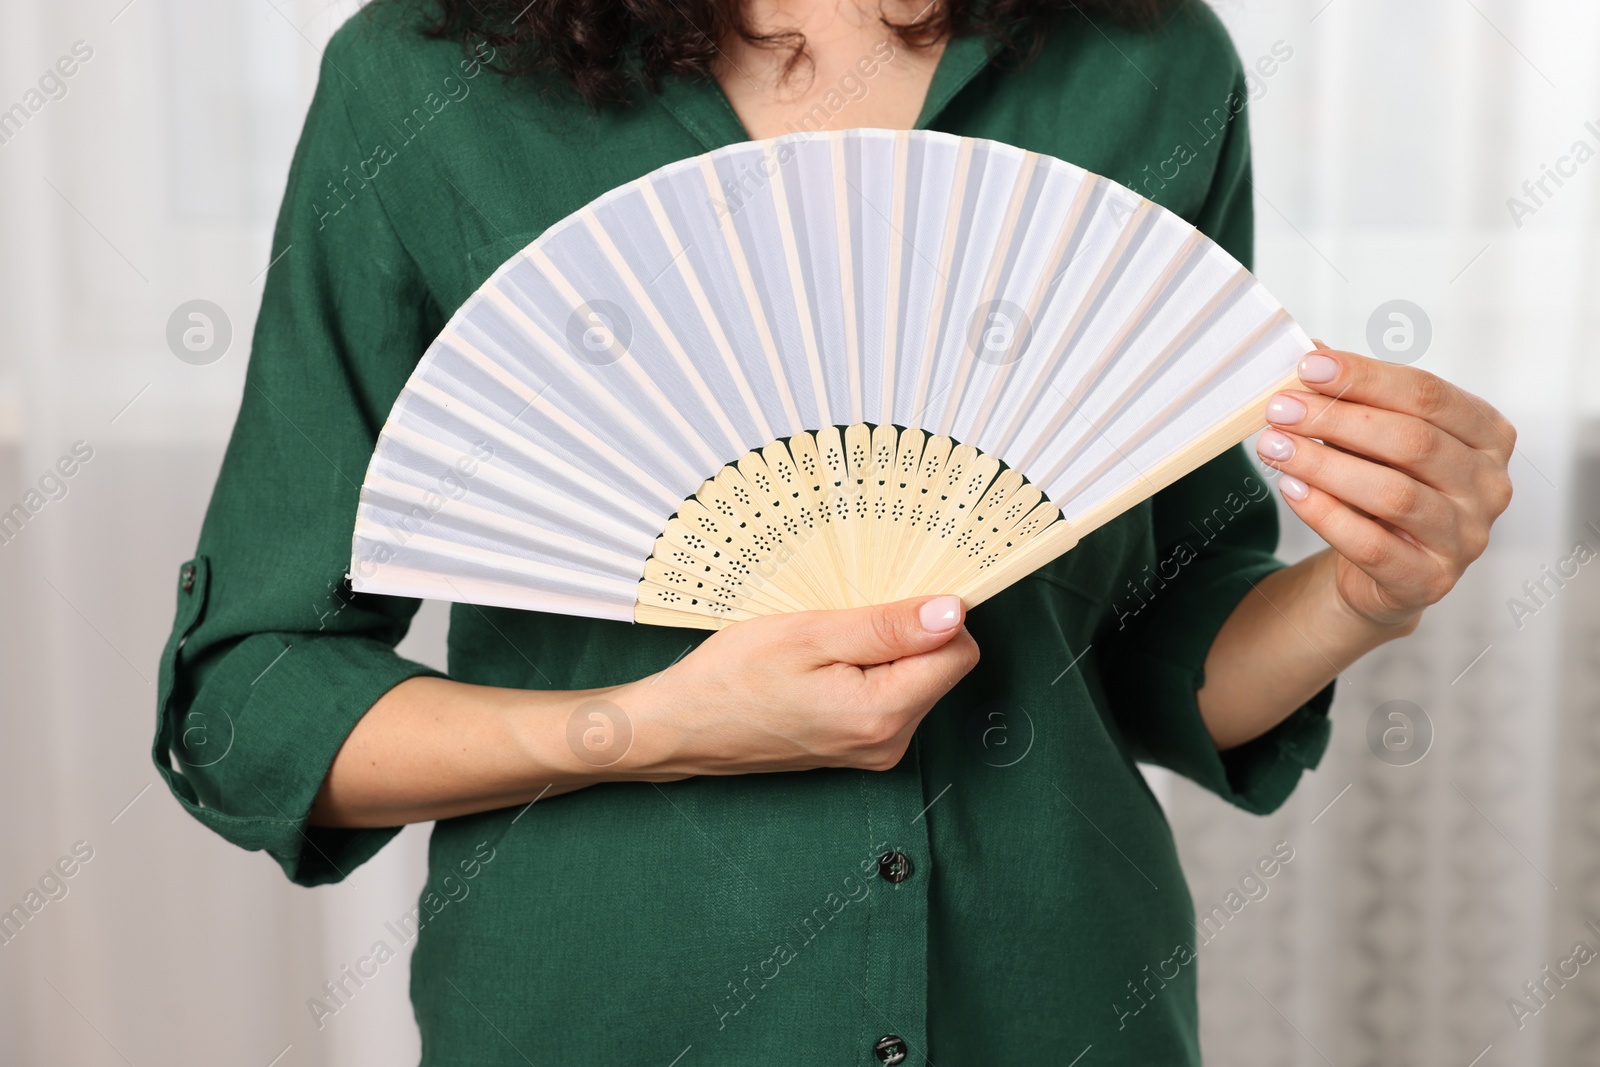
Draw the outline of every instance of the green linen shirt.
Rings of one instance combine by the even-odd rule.
[[[1237,602],[1275,566],[1276,514],[1266,485],[1237,447],[1085,539],[1077,549],[970,612],[983,661],[927,715],[902,763],[886,773],[838,770],[602,785],[520,807],[438,822],[431,837],[429,877],[413,917],[373,927],[387,952],[415,940],[411,990],[427,1065],[731,1064],[1044,1063],[1163,1065],[1199,1063],[1194,914],[1168,826],[1136,763],[1163,764],[1253,813],[1274,810],[1326,748],[1331,687],[1263,737],[1220,755],[1207,736],[1195,698],[1208,645]],[[418,602],[352,593],[344,582],[360,483],[384,418],[414,365],[454,309],[507,258],[595,196],[667,163],[747,138],[715,83],[674,77],[627,109],[595,112],[545,76],[503,77],[451,42],[424,39],[397,5],[378,3],[334,36],[287,180],[240,410],[194,557],[179,571],[176,621],[161,662],[154,760],[181,805],[237,846],[267,852],[302,886],[340,880],[397,832],[310,827],[306,815],[338,748],[361,715],[392,685],[432,670],[395,654]],[[978,39],[954,39],[941,57],[917,126],[1011,143],[1122,181],[1186,218],[1248,264],[1253,231],[1244,73],[1223,28],[1202,4],[1192,4],[1160,31],[1139,33],[1068,18],[1030,67],[1003,70]],[[663,669],[704,637],[703,633],[455,604],[450,618],[449,676],[481,685],[567,689],[617,684]],[[314,1017],[337,1010],[353,983],[307,1003]]]

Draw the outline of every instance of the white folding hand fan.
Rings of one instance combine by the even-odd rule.
[[[1068,549],[1085,534],[1259,429],[1265,398],[1288,383],[1311,342],[1240,263],[1176,215],[1083,168],[1002,144],[929,132],[854,130],[740,144],[670,165],[616,189],[556,225],[502,266],[455,314],[414,371],[383,428],[360,494],[350,574],[354,590],[709,629],[759,614],[875,603],[926,593],[957,593],[971,607]]]

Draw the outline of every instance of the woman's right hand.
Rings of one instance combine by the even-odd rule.
[[[592,690],[525,690],[470,684],[446,678],[413,677],[391,688],[360,718],[335,757],[308,817],[314,826],[387,827],[522,805],[603,782],[676,780],[698,775],[726,775],[836,767],[885,770],[900,761],[922,716],[978,662],[978,647],[962,626],[964,614],[958,597],[929,597],[858,609],[796,613],[743,621],[713,635],[680,662],[642,681]]]
[[[608,771],[616,777],[659,781],[698,775],[727,775],[839,767],[886,771],[900,761],[921,718],[979,661],[978,647],[963,625],[964,611],[959,597],[938,595],[861,608],[773,615],[740,622],[714,634],[685,658],[657,674],[611,691],[605,698],[626,714],[631,733],[628,750]]]

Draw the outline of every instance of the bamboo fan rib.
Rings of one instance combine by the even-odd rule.
[[[741,144],[662,168],[597,199],[511,258],[458,310],[415,369],[385,424],[360,494],[350,573],[355,590],[708,629],[764,613],[857,605],[950,591],[975,605],[1073,546],[1081,537],[1258,429],[1264,399],[1289,382],[1311,342],[1246,269],[1180,218],[1114,183],[1067,163],[1001,144],[922,131],[855,130]]]

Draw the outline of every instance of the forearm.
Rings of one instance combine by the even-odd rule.
[[[529,691],[473,685],[441,678],[418,677],[393,687],[362,717],[338,753],[310,814],[313,825],[377,828],[454,817],[529,802],[620,777],[581,759],[567,743],[567,723],[583,703],[615,693],[615,689],[572,691]]]
[[[1336,558],[1331,548],[1269,575],[1247,594],[1225,622],[1209,650],[1204,667],[1204,684],[1198,693],[1200,713],[1218,749],[1233,748],[1266,733],[1312,697],[1343,670],[1373,648],[1414,631],[1418,616],[1398,625],[1380,625],[1355,613],[1339,594],[1335,578]]]
[[[750,619],[714,634],[687,656],[655,675],[614,687],[571,691],[522,691],[419,676],[394,686],[363,715],[333,760],[310,815],[316,826],[385,827],[499,809],[605,782],[667,782],[695,776],[801,771],[830,766],[884,771],[899,763],[921,718],[969,671],[979,658],[957,597],[936,595],[858,609],[801,612]]]

